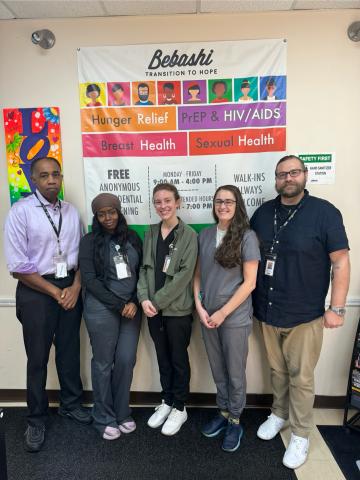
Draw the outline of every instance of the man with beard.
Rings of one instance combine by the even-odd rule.
[[[153,105],[153,101],[152,103],[149,99],[149,88],[148,84],[144,83],[140,83],[138,86],[138,93],[139,101],[138,101],[134,104],[139,105]]]
[[[279,195],[258,208],[251,219],[251,227],[257,234],[260,242],[261,256],[256,289],[253,296],[254,314],[260,322],[271,371],[271,380],[273,392],[272,413],[259,428],[256,435],[263,440],[269,440],[275,437],[289,419],[291,438],[282,463],[289,468],[297,468],[306,461],[309,447],[309,436],[312,426],[312,410],[314,399],[314,370],[320,354],[324,328],[336,328],[342,326],[344,321],[346,297],[348,291],[350,270],[347,237],[340,212],[326,200],[311,196],[305,188],[307,177],[307,170],[302,160],[292,154],[279,160],[275,172],[275,187]],[[331,271],[331,287],[330,306],[325,312],[324,305],[330,282]]]

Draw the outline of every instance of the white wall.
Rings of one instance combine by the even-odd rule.
[[[339,330],[325,332],[323,351],[316,373],[316,393],[323,395],[343,395],[346,389],[348,369],[355,329],[360,310],[360,283],[359,264],[360,230],[357,226],[360,201],[359,186],[359,162],[360,142],[359,125],[360,87],[360,45],[349,41],[346,34],[347,26],[360,17],[360,10],[304,11],[226,15],[193,15],[43,20],[0,21],[0,106],[5,107],[26,107],[54,105],[60,107],[66,198],[77,206],[85,221],[85,203],[78,95],[76,47],[89,46],[217,40],[234,40],[264,38],[288,38],[288,152],[300,152],[335,151],[337,164],[335,185],[310,187],[311,193],[323,197],[336,204],[343,214],[352,250],[351,255],[353,269],[349,299],[351,304],[345,326]],[[25,389],[25,358],[20,327],[12,305],[0,308],[0,389]],[[154,351],[145,323],[140,341],[133,390],[150,391],[159,389],[158,375]],[[200,334],[199,324],[195,324],[190,350],[192,369],[191,390],[195,392],[213,392],[214,388]],[[251,340],[248,367],[248,393],[264,393],[270,391],[267,366],[261,341],[256,328]],[[2,223],[9,207],[3,126],[2,117],[0,123],[0,151],[3,159],[0,171],[0,214]],[[55,33],[57,41],[53,49],[46,51],[34,46],[30,40],[31,32],[43,28],[49,28]],[[0,300],[14,299],[15,282],[9,277],[3,259],[0,266]],[[90,389],[90,363],[91,353],[86,332],[82,329],[82,371],[85,388]],[[52,360],[49,372],[48,387],[55,389],[58,385]],[[1,232],[0,239],[2,249],[3,237]]]

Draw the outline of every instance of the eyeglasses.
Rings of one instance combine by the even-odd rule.
[[[308,170],[306,169],[292,169],[292,170],[285,172],[278,172],[280,173],[275,172],[275,177],[282,180],[287,178],[287,177],[289,174],[291,178],[297,177],[302,173],[300,172],[305,172]]]
[[[221,206],[223,203],[226,206],[231,206],[236,203],[236,200],[228,199],[223,200],[221,199],[216,199],[215,198],[214,203],[216,206]]]

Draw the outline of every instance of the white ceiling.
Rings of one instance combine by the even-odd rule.
[[[88,0],[25,0],[21,1],[13,0],[0,1],[0,19],[4,20],[11,19],[52,18],[97,17],[133,15],[189,14],[273,11],[333,9],[360,9],[360,0],[111,0],[98,1]]]

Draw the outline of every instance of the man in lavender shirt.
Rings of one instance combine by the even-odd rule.
[[[82,229],[78,212],[70,203],[57,199],[62,183],[61,167],[57,160],[49,157],[33,160],[31,167],[31,178],[37,189],[34,193],[13,205],[7,216],[5,224],[5,254],[9,271],[18,281],[16,292],[16,315],[22,325],[25,348],[27,356],[27,402],[28,406],[27,425],[24,441],[24,446],[27,451],[34,452],[41,450],[45,437],[45,421],[47,417],[48,401],[46,393],[47,363],[52,342],[57,350],[55,359],[60,385],[60,404],[58,413],[85,425],[92,421],[88,411],[81,406],[82,386],[80,375],[79,332],[82,312],[80,274],[78,268],[78,250]]]

